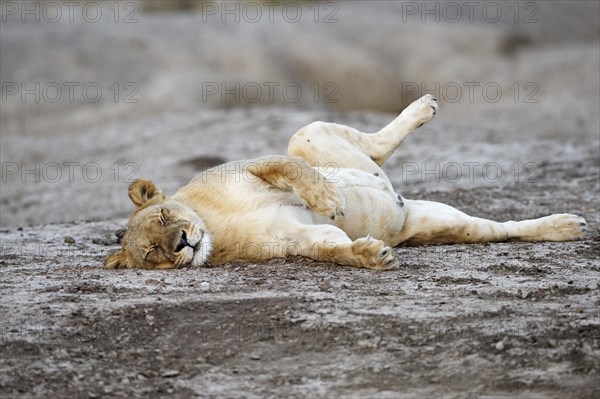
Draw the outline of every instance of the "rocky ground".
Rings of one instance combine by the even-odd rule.
[[[415,133],[389,162],[388,174],[406,197],[444,201],[474,215],[502,220],[531,218],[559,212],[574,212],[586,216],[590,228],[584,241],[563,243],[503,243],[394,249],[401,262],[400,270],[377,273],[298,259],[275,260],[266,264],[231,264],[223,267],[169,271],[103,271],[102,259],[117,246],[116,232],[125,227],[129,210],[125,181],[25,184],[17,181],[4,186],[46,203],[11,209],[13,220],[51,210],[59,220],[77,216],[78,206],[99,212],[88,221],[3,228],[0,232],[2,247],[1,269],[2,315],[0,392],[7,397],[99,397],[109,395],[135,397],[235,397],[475,397],[484,396],[597,398],[599,382],[600,293],[599,160],[597,139],[522,137],[479,129],[463,130],[434,122]],[[234,157],[284,151],[286,132],[309,119],[336,119],[372,131],[389,117],[373,114],[334,114],[257,110],[209,115],[177,115],[166,119],[104,129],[103,136],[145,128],[145,140],[132,150],[109,138],[103,147],[85,150],[86,137],[57,136],[37,145],[62,149],[66,161],[72,149],[79,149],[79,159],[94,159],[91,151],[119,154],[116,159],[139,161],[138,177],[150,177],[169,194],[204,164]],[[177,158],[185,140],[192,140],[203,131],[216,131],[222,140],[211,158],[202,150]],[[449,163],[480,162],[480,168],[458,179],[441,172]],[[245,147],[237,140],[228,142],[227,133],[246,125],[254,137]],[[483,165],[494,162],[501,167],[503,179],[482,171]],[[14,140],[15,149],[27,152],[27,140]],[[437,162],[440,173],[422,177],[421,170],[435,170]],[[80,198],[67,207],[60,203],[71,197]],[[525,168],[515,176],[515,163]],[[228,153],[217,149],[230,144]]]
[[[114,246],[114,231],[123,226],[124,220],[52,225],[2,232],[3,244],[14,242],[21,247],[2,248],[2,325],[0,390],[4,397],[100,397],[108,394],[129,397],[162,397],[167,394],[183,397],[456,397],[504,396],[517,397],[593,398],[598,396],[599,278],[600,235],[596,226],[585,241],[560,244],[522,244],[509,243],[395,249],[401,261],[401,270],[377,273],[298,259],[275,260],[266,264],[233,264],[218,268],[169,271],[106,271],[101,268],[102,259]],[[473,191],[484,201],[498,194],[492,190]],[[442,197],[470,201],[464,192]]]

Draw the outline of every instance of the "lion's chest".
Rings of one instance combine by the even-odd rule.
[[[198,214],[205,224],[213,242],[213,251],[209,260],[209,264],[219,264],[231,261],[258,261],[285,256],[284,244],[292,235],[284,232],[292,232],[299,223],[313,224],[315,221],[312,215],[312,211],[305,208],[297,196],[292,192],[286,192],[264,185],[243,182],[214,185],[193,183],[176,194],[178,200],[184,201]]]
[[[231,261],[259,261],[286,256],[286,246],[289,242],[294,240],[294,232],[301,223],[310,224],[314,223],[310,211],[301,206],[275,204],[271,204],[250,212],[243,212],[231,215],[216,215],[205,222],[209,231],[213,234],[213,252],[209,262],[213,265]]]

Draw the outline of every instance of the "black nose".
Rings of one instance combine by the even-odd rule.
[[[185,231],[182,231],[181,238],[179,243],[176,248],[176,252],[178,252],[188,246],[192,246],[188,243],[187,239],[187,235]]]

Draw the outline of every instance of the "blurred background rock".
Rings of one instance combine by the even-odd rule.
[[[370,1],[312,2],[217,2],[163,1],[121,2],[119,21],[114,23],[113,2],[102,3],[103,17],[96,23],[88,23],[75,11],[76,23],[69,23],[65,15],[57,23],[35,22],[30,14],[22,24],[19,15],[5,15],[2,25],[1,82],[39,82],[43,85],[52,82],[98,82],[103,89],[103,98],[96,103],[88,103],[78,94],[71,103],[65,92],[59,102],[21,100],[21,95],[3,95],[1,125],[3,134],[65,131],[158,112],[204,109],[208,107],[279,106],[298,108],[327,108],[339,111],[364,110],[397,113],[425,90],[438,91],[438,97],[456,98],[455,82],[463,91],[453,110],[463,116],[476,109],[490,119],[510,108],[524,108],[523,112],[531,121],[562,120],[557,108],[577,114],[579,120],[597,127],[598,118],[585,113],[597,109],[574,106],[572,96],[595,96],[598,88],[599,1],[499,2],[474,2],[472,23],[465,2],[449,2],[460,6],[462,15],[454,24],[456,10],[443,2],[374,2]],[[533,95],[540,103],[533,117],[521,100],[535,88],[521,89],[515,105],[513,83],[533,82],[540,90]],[[503,91],[502,99],[492,107],[483,107],[482,87],[489,82],[498,83]],[[466,100],[468,90],[464,82],[478,82],[474,104]],[[108,88],[118,82],[120,99],[111,101],[116,91]],[[139,104],[123,103],[134,92]],[[279,83],[270,99],[268,82]],[[294,102],[296,84],[303,90],[299,100]],[[493,22],[497,8],[502,12],[498,22]],[[297,8],[301,6],[301,19],[295,21]],[[237,91],[239,95],[223,95],[225,90]],[[291,83],[286,97],[283,92],[284,85]],[[254,22],[257,8],[263,14]],[[217,94],[206,92],[217,86]],[[125,89],[127,82],[136,84]]]
[[[212,2],[167,0],[163,1],[77,2],[72,23],[62,2],[63,16],[54,22],[49,2],[1,2],[0,73],[2,96],[0,120],[2,162],[22,164],[74,161],[134,162],[140,167],[136,177],[164,178],[168,190],[187,180],[195,171],[176,169],[183,149],[192,153],[186,158],[218,156],[226,160],[285,151],[285,140],[304,124],[316,118],[351,124],[366,130],[377,130],[416,98],[430,91],[441,100],[441,111],[431,129],[437,132],[435,146],[446,131],[456,131],[463,153],[473,143],[506,140],[550,139],[595,143],[600,133],[600,1],[449,2],[339,1]],[[3,169],[2,224],[32,223],[126,214],[127,204],[122,187],[93,185],[96,195],[119,196],[105,204],[83,199],[73,216],[48,211],[58,209],[61,196],[85,196],[91,187],[68,184],[23,183],[22,176],[6,175]],[[99,101],[93,102],[82,93],[85,87],[93,98],[97,86],[103,91]],[[37,23],[34,14],[23,15],[24,6],[34,9],[38,4],[41,18]],[[38,85],[40,98],[22,92]],[[54,102],[56,86],[61,87],[62,95]],[[22,207],[23,198],[31,198],[28,209]],[[176,177],[158,170],[169,167]],[[97,5],[103,16],[94,21]],[[165,137],[179,144],[171,148]],[[70,99],[68,83],[75,89]],[[46,200],[39,200],[42,191]]]

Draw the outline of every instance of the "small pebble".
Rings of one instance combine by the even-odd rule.
[[[210,285],[209,283],[204,281],[200,283],[200,288],[204,291],[206,291],[210,289]]]
[[[70,236],[65,236],[64,238],[64,242],[70,244],[74,244],[76,242],[74,238]]]
[[[160,375],[165,378],[170,378],[175,377],[179,375],[179,371],[177,370],[166,370]]]
[[[501,341],[500,341],[496,343],[495,347],[498,351],[502,351],[505,347],[504,343]]]

